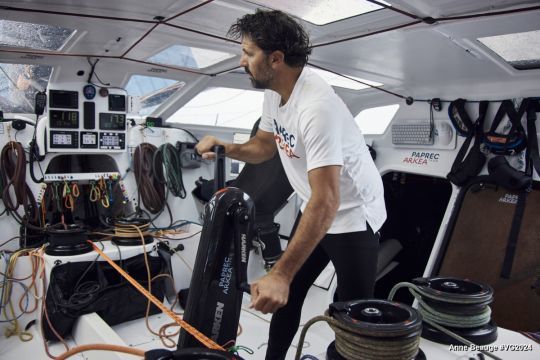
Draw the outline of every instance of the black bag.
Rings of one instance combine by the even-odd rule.
[[[46,296],[46,309],[49,320],[58,334],[63,337],[69,335],[75,322],[79,316],[95,312],[109,325],[113,325],[140,318],[145,316],[148,300],[114,269],[107,262],[93,261],[71,262],[55,266],[52,270]],[[120,261],[114,261],[119,265],[130,275],[146,289],[148,285],[148,278],[143,254]],[[163,257],[148,256],[148,260],[150,271],[152,277],[164,272],[167,267]],[[152,282],[152,294],[162,302],[165,292],[165,278],[159,278]],[[59,340],[50,327],[45,315],[42,317],[45,340]],[[154,314],[161,311],[152,303],[149,314]]]

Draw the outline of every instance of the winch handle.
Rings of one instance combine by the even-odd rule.
[[[224,146],[220,145],[216,145],[214,148],[215,157],[214,178],[214,194],[225,187],[225,150]]]

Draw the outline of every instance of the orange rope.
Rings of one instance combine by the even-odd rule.
[[[92,245],[93,249],[111,265],[116,270],[125,278],[140,292],[159,308],[161,310],[168,315],[179,325],[204,345],[211,349],[226,351],[223,347],[219,345],[209,338],[176,315],[173,311],[170,310],[161,302],[150,293],[113,261],[104,253],[91,241],[87,241]]]
[[[75,347],[68,351],[62,354],[55,358],[55,360],[64,360],[78,353],[93,350],[113,351],[125,353],[137,356],[144,357],[145,351],[134,348],[127,347],[123,346],[106,344],[90,344],[86,345],[83,345]]]

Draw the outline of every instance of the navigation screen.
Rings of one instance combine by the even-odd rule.
[[[101,130],[126,130],[126,114],[108,113],[99,113],[99,126]]]
[[[49,123],[51,128],[64,128],[77,129],[79,126],[79,113],[76,111],[72,111],[50,110],[50,119]]]
[[[49,95],[49,108],[58,108],[77,109],[79,104],[78,103],[78,92],[76,91],[52,90],[50,90]]]

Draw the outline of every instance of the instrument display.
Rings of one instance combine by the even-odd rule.
[[[108,132],[104,132],[99,134],[99,148],[107,150],[120,150],[125,149],[125,134],[123,133]]]
[[[98,133],[96,132],[81,132],[80,135],[80,148],[83,149],[97,149],[98,147]]]
[[[92,84],[83,82],[76,84],[70,84],[66,89],[48,89],[46,103],[49,107],[46,124],[41,130],[46,134],[43,138],[43,145],[47,152],[58,153],[116,153],[125,151],[127,147],[127,116],[126,111],[128,98],[126,94],[110,93],[107,88],[101,88]],[[100,92],[104,89],[105,93]]]
[[[78,132],[74,131],[52,131],[51,129],[50,136],[50,148],[58,148],[60,149],[65,148],[74,149],[78,149],[79,145],[78,138]]]
[[[79,126],[79,112],[77,111],[50,110],[50,118],[49,123],[51,128],[62,128],[77,129]]]
[[[126,98],[124,95],[116,94],[109,94],[108,97],[108,101],[109,111],[122,111],[122,112],[126,111]]]
[[[52,141],[54,145],[71,145],[72,143],[72,138],[70,134],[53,134],[52,137]]]
[[[93,145],[97,143],[96,135],[94,134],[84,134],[83,132],[82,137],[82,144],[87,145]]]
[[[116,135],[103,135],[102,138],[102,145],[105,146],[119,146],[119,137]]]
[[[99,113],[99,128],[102,130],[126,130],[126,114],[108,113]]]
[[[79,105],[78,96],[78,91],[53,90],[49,90],[49,107],[52,108],[78,109]]]

